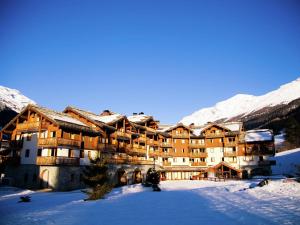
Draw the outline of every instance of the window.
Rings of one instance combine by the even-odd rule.
[[[173,162],[176,163],[177,162],[177,158],[173,158]]]
[[[182,153],[186,152],[184,151],[186,150],[182,149]]]
[[[182,144],[186,143],[185,142],[185,140],[182,140]]]
[[[50,133],[50,137],[52,138],[56,137],[56,133],[57,132],[53,131],[51,132]]]
[[[26,149],[25,154],[25,158],[28,158],[30,154],[30,150],[28,149]]]
[[[176,143],[176,139],[174,139],[174,143]]]
[[[181,159],[184,161],[182,162],[185,162],[185,158]]]
[[[91,159],[92,159],[91,151],[88,151],[88,158]]]
[[[211,162],[215,162],[215,158],[213,157],[211,157]]]
[[[71,149],[69,151],[69,157],[74,158],[75,156],[75,150]]]
[[[37,156],[41,156],[42,154],[42,149],[38,149],[37,154]]]
[[[74,140],[75,138],[75,134],[71,134],[71,139]]]

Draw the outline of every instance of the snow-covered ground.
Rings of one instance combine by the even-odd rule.
[[[298,175],[299,177],[300,171],[300,148],[296,148],[298,149],[294,149],[278,153],[276,153],[275,157],[270,158],[276,160],[276,165],[274,166],[272,166],[272,172],[275,176],[276,174],[293,175]]]
[[[221,182],[199,181],[166,181],[161,183],[162,192],[152,192],[150,188],[145,188],[140,185],[133,185],[115,189],[103,200],[86,202],[82,200],[85,196],[81,191],[65,192],[34,192],[7,187],[0,188],[0,224],[40,224],[82,224],[125,225],[129,224],[150,225],[175,225],[208,224],[212,225],[217,224],[229,225],[240,224],[299,224],[300,218],[300,184],[293,181],[275,180],[270,182],[267,186],[243,190],[255,181],[231,181]],[[32,201],[28,203],[17,203],[20,195],[30,194]]]

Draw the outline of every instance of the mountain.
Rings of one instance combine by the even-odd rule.
[[[35,102],[22,94],[17,90],[16,89],[12,89],[2,86],[0,86],[0,127],[2,127],[7,123],[25,107],[29,104],[36,104]]]
[[[193,123],[198,126],[206,124],[208,122],[240,121],[244,122],[246,128],[250,129],[255,128],[271,128],[277,130],[285,128],[282,123],[290,117],[294,117],[300,122],[300,78],[299,78],[291,82],[281,86],[277,89],[266,94],[258,96],[243,94],[239,94],[224,101],[219,102],[215,106],[201,109],[183,118],[180,122],[186,125]]]

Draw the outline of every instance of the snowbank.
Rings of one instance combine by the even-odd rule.
[[[295,175],[299,174],[298,175],[299,177],[300,169],[300,148],[296,149],[285,151],[284,152],[276,153],[275,157],[270,158],[276,160],[276,165],[274,166],[272,166],[272,173],[275,174]]]

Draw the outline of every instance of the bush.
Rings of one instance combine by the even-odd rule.
[[[93,188],[92,192],[88,193],[89,196],[88,197],[86,200],[94,200],[101,199],[112,190],[113,186],[109,184],[102,184],[104,185],[100,185]]]
[[[160,183],[160,173],[155,170],[156,169],[150,168],[147,172],[146,179],[146,183],[153,185],[156,185]]]

